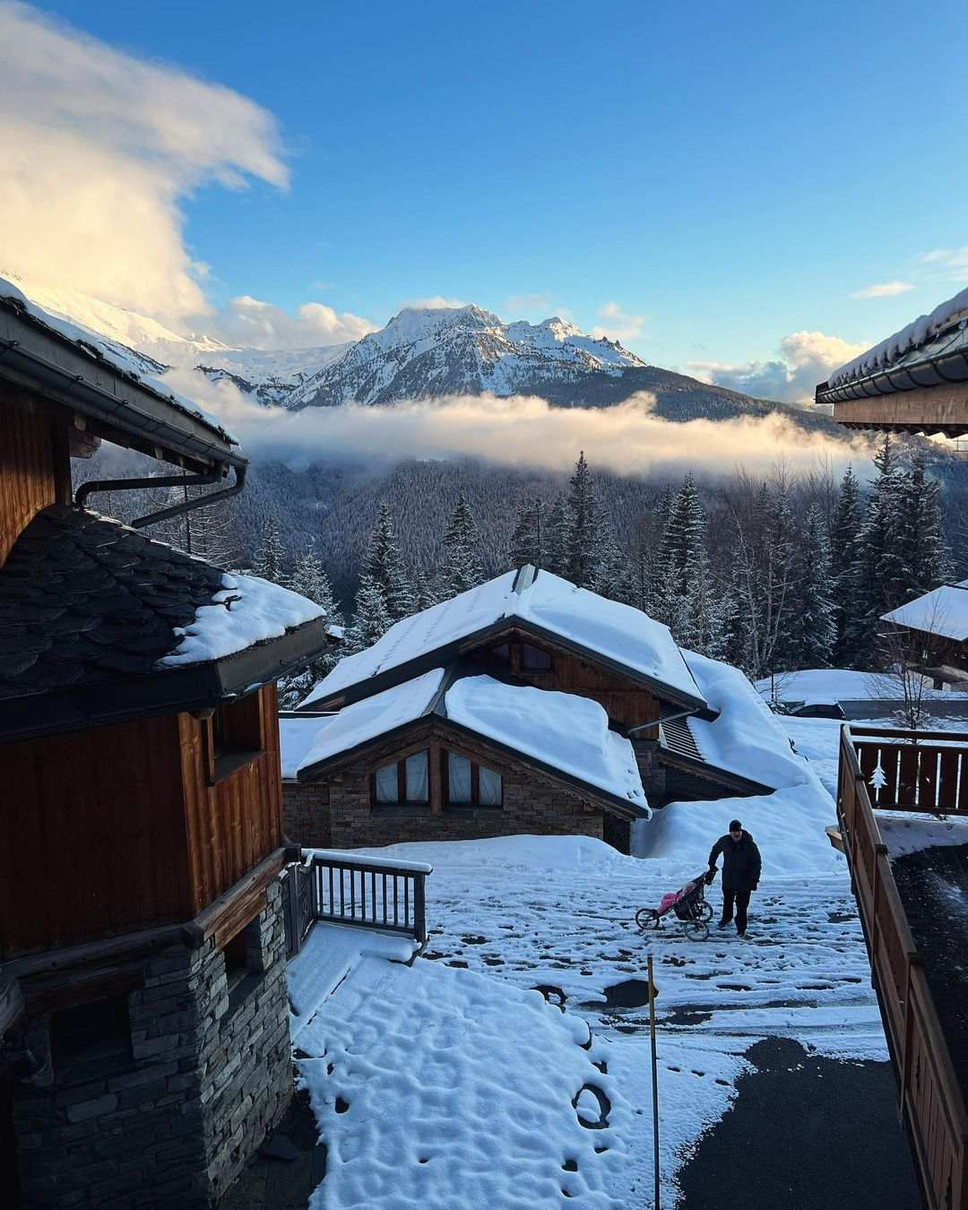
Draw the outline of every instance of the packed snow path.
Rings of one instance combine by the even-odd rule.
[[[296,968],[304,973],[294,981],[296,1055],[331,1155],[330,1171],[314,1197],[313,1209],[428,1207],[515,1210],[568,1200],[586,1209],[651,1206],[651,1094],[647,1021],[646,958],[653,954],[658,995],[663,1205],[674,1206],[679,1195],[676,1175],[703,1132],[723,1117],[749,1064],[744,1055],[759,1038],[793,1038],[821,1056],[886,1060],[886,1049],[849,882],[818,839],[814,874],[765,878],[752,903],[749,939],[714,931],[707,942],[691,942],[668,917],[657,934],[638,932],[633,913],[698,872],[676,860],[632,860],[591,839],[519,837],[493,841],[397,846],[387,852],[434,862],[427,898],[432,934],[425,955],[408,967],[357,952],[400,941],[331,941],[346,930],[317,930]],[[715,883],[708,898],[718,912],[721,894]],[[323,1004],[324,987],[337,989]]]

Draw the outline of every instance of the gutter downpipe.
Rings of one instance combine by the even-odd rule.
[[[154,476],[113,480],[93,480],[81,485],[75,494],[75,505],[83,509],[90,494],[112,491],[126,491],[146,488],[204,486],[218,482],[225,472],[220,465],[207,474],[192,476]],[[229,498],[238,494],[243,490],[246,474],[246,465],[234,466],[235,478],[232,486],[143,516],[130,522],[131,527],[138,529],[164,521]]]

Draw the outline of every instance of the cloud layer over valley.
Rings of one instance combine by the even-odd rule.
[[[386,465],[406,459],[477,458],[494,464],[559,471],[570,468],[581,448],[596,466],[619,474],[649,476],[658,472],[673,478],[689,470],[705,475],[728,475],[741,466],[754,473],[766,473],[781,460],[792,473],[808,472],[825,462],[836,471],[870,458],[870,446],[856,434],[838,441],[822,430],[804,429],[782,414],[711,421],[702,418],[678,423],[653,414],[654,399],[644,391],[618,406],[603,408],[554,408],[538,397],[454,396],[440,399],[369,407],[309,408],[296,412],[254,404],[227,381],[214,384],[186,370],[167,376],[172,385],[199,400],[239,439],[248,457],[281,461],[300,468],[315,462],[367,461]]]

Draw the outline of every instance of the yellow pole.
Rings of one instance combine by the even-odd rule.
[[[652,1078],[653,1138],[654,1162],[654,1209],[660,1210],[661,1191],[659,1149],[659,1126],[658,1103],[656,1033],[655,1010],[655,986],[653,976],[653,959],[650,953],[647,960],[649,991],[649,1012]]]

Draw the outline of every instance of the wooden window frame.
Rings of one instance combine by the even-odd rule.
[[[432,810],[434,791],[432,772],[433,764],[432,746],[425,742],[406,751],[393,760],[382,761],[369,771],[369,793],[371,810],[388,813],[401,810],[409,812],[428,812]],[[406,798],[406,763],[409,758],[423,752],[427,753],[427,768],[428,780],[427,799],[411,801]],[[394,764],[397,768],[397,801],[390,803],[377,800],[376,789],[376,775],[378,770]]]
[[[457,749],[445,745],[440,748],[440,773],[441,799],[443,810],[455,812],[473,810],[502,811],[505,805],[504,788],[505,778],[503,773],[489,764],[483,766],[501,779],[501,801],[496,804],[480,804],[480,775],[481,763]],[[449,783],[449,756],[451,752],[468,761],[471,767],[471,802],[450,802]]]

